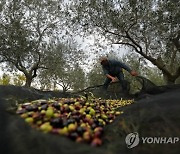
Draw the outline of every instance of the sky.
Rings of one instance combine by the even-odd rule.
[[[85,69],[88,73],[88,70],[90,70],[92,65],[94,62],[93,60],[97,59],[97,57],[101,56],[105,56],[109,55],[109,53],[116,53],[117,56],[118,54],[118,59],[122,57],[123,55],[127,53],[127,50],[124,48],[119,48],[119,45],[117,44],[110,44],[99,37],[98,39],[95,35],[97,34],[93,34],[89,36],[85,38],[84,38],[77,36],[76,39],[78,43],[79,45],[80,43],[80,49],[84,50],[84,51],[88,58],[87,59],[88,63],[89,64],[85,65]],[[95,45],[99,42],[101,46],[99,46]]]
[[[0,76],[2,76],[3,72],[1,68],[0,69]]]

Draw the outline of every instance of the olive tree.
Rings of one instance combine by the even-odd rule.
[[[108,42],[111,44],[117,44],[122,47],[124,47],[128,50],[139,54],[140,56],[149,61],[158,68],[162,72],[165,79],[168,84],[173,84],[180,75],[180,60],[179,62],[180,54],[180,22],[179,18],[180,14],[179,9],[180,1],[174,0],[167,0],[163,1],[159,0],[148,0],[144,1],[136,0],[101,0],[97,1],[93,0],[74,0],[71,4],[67,12],[72,21],[73,29],[79,33],[80,29],[82,34],[86,35],[93,34],[97,36],[101,36],[101,43],[104,38],[104,42]]]
[[[83,68],[79,65],[82,65],[85,57],[84,56],[84,51],[78,49],[76,44],[77,43],[71,40],[65,43],[60,43],[51,45],[49,49],[49,56],[47,57],[47,61],[45,65],[45,66],[51,68],[49,69],[45,69],[41,71],[39,76],[40,82],[43,85],[49,85],[48,89],[52,86],[56,87],[60,86],[64,92],[65,92],[71,89],[75,90],[79,90],[84,88],[85,80],[85,74]]]
[[[6,67],[3,69],[16,70],[20,71],[25,74],[26,80],[25,86],[30,87],[32,81],[37,75],[37,70],[45,68],[44,64],[46,57],[46,53],[49,40],[53,39],[60,31],[59,27],[60,25],[61,12],[60,10],[61,5],[61,1],[55,0],[40,1],[34,0],[6,0],[1,3],[0,16],[0,63],[6,63]]]

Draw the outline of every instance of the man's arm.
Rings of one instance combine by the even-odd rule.
[[[116,64],[120,67],[124,69],[130,73],[132,70],[129,68],[131,67],[129,67],[125,64],[119,61],[117,61]]]
[[[116,80],[116,78],[108,74],[106,74],[106,78],[107,77],[113,81],[111,82],[115,82]]]
[[[117,61],[117,64],[122,68],[129,72],[132,76],[137,76],[138,75],[137,72],[131,69],[129,68],[131,67],[129,67],[125,64],[119,61]]]
[[[103,67],[103,71],[107,78],[111,79],[113,83],[114,82],[116,81],[116,78],[110,75],[108,70]]]

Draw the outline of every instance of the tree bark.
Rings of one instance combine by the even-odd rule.
[[[32,81],[32,77],[28,76],[26,76],[26,80],[25,87],[28,87],[28,89],[31,85]]]
[[[171,85],[175,84],[176,78],[171,77],[166,75],[167,74],[163,74],[164,81],[165,81],[167,85]]]

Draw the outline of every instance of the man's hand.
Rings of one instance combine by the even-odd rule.
[[[117,82],[116,77],[114,77],[108,74],[106,74],[107,77],[113,81],[110,82],[116,82],[116,80]]]
[[[114,77],[111,77],[112,81],[110,82],[116,82],[118,80]]]
[[[135,71],[133,70],[129,73],[133,76],[137,76],[139,74]]]

